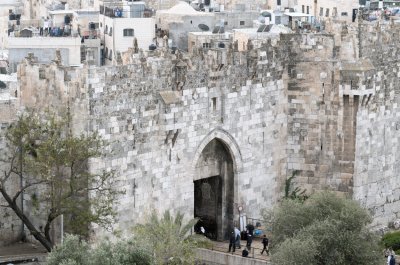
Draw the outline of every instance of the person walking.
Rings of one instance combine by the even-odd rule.
[[[234,231],[232,231],[230,237],[229,245],[229,249],[228,252],[231,252],[231,248],[232,250],[233,248],[232,253],[235,252],[235,247],[236,249],[235,243],[236,239]]]
[[[269,251],[268,244],[269,246],[269,241],[265,234],[264,235],[262,240],[263,248],[261,252],[261,256],[265,250],[265,252],[266,252],[269,257]]]
[[[394,251],[388,256],[387,263],[389,265],[396,265],[395,255]]]
[[[234,229],[236,241],[235,240],[236,248],[240,249],[241,248],[240,235],[241,234],[239,229],[236,226]]]
[[[249,250],[251,247],[252,242],[253,238],[253,237],[249,232],[247,235],[247,244],[246,245]]]

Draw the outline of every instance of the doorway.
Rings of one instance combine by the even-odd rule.
[[[197,161],[194,184],[194,215],[200,220],[197,227],[203,226],[205,230],[205,234],[212,239],[217,240],[224,240],[229,238],[229,232],[233,229],[234,211],[234,179],[233,160],[230,152],[225,143],[218,139],[214,139],[206,145]]]
[[[218,176],[211,177],[194,181],[194,188],[195,192],[194,201],[195,206],[194,209],[194,214],[195,218],[200,218],[196,229],[200,229],[200,227],[203,227],[205,231],[205,235],[210,239],[217,240],[218,230],[218,218],[222,212],[222,193],[221,178],[222,177]]]

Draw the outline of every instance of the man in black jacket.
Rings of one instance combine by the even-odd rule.
[[[267,254],[268,256],[269,254],[269,249],[268,247],[269,241],[268,239],[265,234],[263,237],[262,244],[263,244],[263,248],[261,254],[263,254],[264,250]]]
[[[234,231],[232,231],[230,237],[229,245],[229,249],[228,252],[231,252],[231,248],[233,248],[232,254],[234,251],[235,253],[236,244],[235,246],[236,240],[236,239]]]

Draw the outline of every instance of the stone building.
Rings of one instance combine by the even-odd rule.
[[[71,68],[56,64],[42,65],[27,59],[19,66],[20,100],[22,106],[39,108],[65,106],[69,103],[73,118],[72,127],[75,132],[98,131],[109,143],[108,156],[90,160],[91,171],[116,169],[120,188],[126,191],[116,206],[119,213],[119,220],[114,229],[126,231],[136,222],[140,222],[153,209],[159,212],[169,209],[204,218],[217,239],[225,239],[228,230],[238,218],[239,205],[248,217],[259,218],[261,209],[273,207],[281,198],[285,179],[296,171],[296,184],[310,192],[327,189],[352,197],[373,213],[374,225],[386,225],[400,216],[400,163],[400,131],[399,36],[399,25],[372,23],[356,25],[336,24],[327,26],[328,33],[281,34],[275,41],[268,40],[255,50],[250,43],[245,51],[238,51],[234,44],[224,48],[194,49],[192,53],[172,53],[165,48],[146,54],[131,54],[131,64],[118,66]],[[96,228],[95,237],[104,233]]]
[[[112,64],[116,60],[120,53],[126,52],[128,48],[133,46],[134,41],[136,38],[138,48],[148,50],[149,46],[154,43],[155,33],[155,19],[152,14],[147,13],[145,3],[143,2],[128,2],[117,1],[106,3],[100,6],[99,25],[101,39],[104,46],[103,49],[103,59],[105,64]]]

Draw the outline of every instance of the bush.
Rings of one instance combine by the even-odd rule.
[[[63,244],[56,247],[53,250],[49,255],[47,261],[46,265],[149,265],[153,264],[152,259],[149,253],[135,244],[131,241],[120,240],[115,243],[112,243],[108,241],[103,242],[92,250],[85,241],[80,240],[78,236],[71,235],[67,235]]]
[[[381,264],[378,240],[366,227],[370,223],[371,219],[367,211],[363,209],[354,201],[348,199],[338,198],[335,194],[326,192],[313,195],[304,202],[296,200],[285,200],[270,213],[270,222],[272,226],[271,249],[273,263],[277,265],[296,264],[335,265],[345,265],[349,264],[366,265]]]
[[[196,219],[191,219],[184,223],[184,215],[178,212],[175,216],[172,216],[168,210],[164,212],[163,216],[159,216],[157,213],[153,212],[149,218],[146,224],[139,224],[134,227],[134,231],[135,240],[147,249],[152,250],[155,264],[160,265],[168,264],[169,265],[190,265],[195,263],[195,249],[198,247],[203,247],[208,245],[209,241],[206,237],[197,235],[190,235],[191,229],[198,220]]]
[[[395,251],[399,251],[400,249],[400,231],[395,231],[397,232],[391,232],[387,233],[383,236],[382,241],[381,241],[385,248],[391,248]]]
[[[59,264],[68,265],[80,264],[84,265],[89,264],[90,259],[88,254],[89,252],[89,246],[85,241],[81,241],[78,236],[74,235],[67,235],[64,239],[63,244],[58,246],[54,247],[51,253],[49,253],[47,260],[47,265],[61,265]]]

